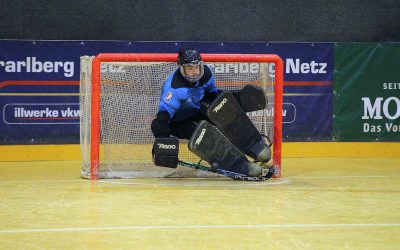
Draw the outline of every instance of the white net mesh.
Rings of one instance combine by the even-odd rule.
[[[176,63],[166,62],[115,62],[101,64],[100,96],[100,115],[101,119],[100,134],[100,159],[99,178],[161,177],[172,176],[193,177],[216,176],[212,174],[184,167],[179,167],[175,169],[154,166],[151,157],[151,149],[154,138],[151,131],[150,125],[156,114],[162,85],[167,78],[176,68]],[[264,110],[247,113],[261,133],[273,139],[273,107],[274,103],[272,65],[265,63],[236,63],[232,62],[226,63],[213,62],[208,64],[213,71],[218,89],[231,90],[240,89],[248,84],[256,84],[264,89],[268,98],[268,107]],[[81,145],[83,160],[82,177],[90,178],[90,137],[91,83],[91,64],[93,57],[81,57],[81,66],[80,105],[81,111]],[[187,141],[181,139],[179,159],[188,162],[197,162],[201,160],[187,149]]]

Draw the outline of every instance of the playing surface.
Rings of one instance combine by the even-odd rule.
[[[89,181],[79,178],[81,163],[76,161],[48,162],[0,162],[0,249],[400,249],[400,160],[396,158],[283,158],[283,178],[257,183],[233,181],[225,178],[199,179],[142,179]]]

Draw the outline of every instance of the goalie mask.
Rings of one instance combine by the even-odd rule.
[[[198,51],[192,48],[184,48],[179,51],[178,58],[178,62],[177,62],[180,67],[180,72],[183,77],[190,82],[194,84],[195,83],[203,76],[204,72],[204,67],[202,59]]]

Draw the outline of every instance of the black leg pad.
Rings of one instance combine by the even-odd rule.
[[[214,166],[217,166],[222,169],[238,173],[254,176],[260,175],[262,171],[262,167],[249,162],[244,154],[229,141],[217,128],[206,121],[200,121],[188,144],[189,149],[201,158],[205,160]]]
[[[215,124],[220,131],[227,137],[229,141],[243,153],[248,155],[258,161],[268,161],[270,157],[270,149],[264,142],[261,135],[255,126],[236,100],[232,93],[228,92],[223,92],[209,105],[206,114],[210,121]]]

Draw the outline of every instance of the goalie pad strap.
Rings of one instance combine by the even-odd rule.
[[[167,138],[156,138],[154,142],[152,151],[153,159],[153,163],[157,166],[167,167],[172,168],[176,168],[178,164],[179,142],[178,138],[173,137]]]

